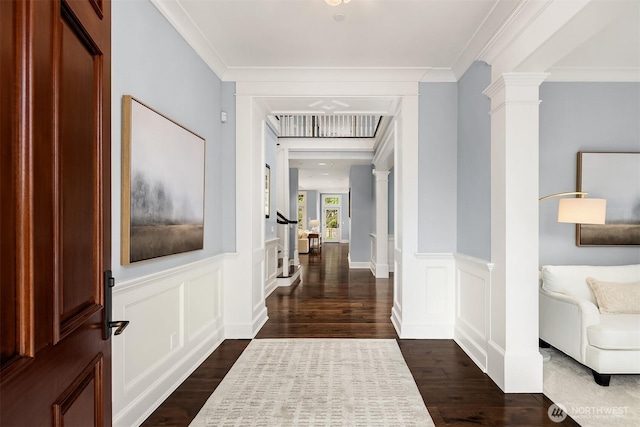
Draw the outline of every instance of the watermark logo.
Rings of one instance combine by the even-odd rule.
[[[561,404],[555,404],[550,405],[548,409],[548,416],[551,421],[558,423],[563,422],[567,417],[567,410],[565,406]]]
[[[562,422],[569,416],[576,420],[593,419],[615,419],[626,418],[628,411],[628,407],[609,407],[571,406],[570,409],[563,405],[558,403],[554,403],[548,407],[548,416],[551,421],[558,423]]]

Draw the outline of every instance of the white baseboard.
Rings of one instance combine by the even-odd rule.
[[[370,269],[370,262],[352,262],[351,260],[350,253],[348,256],[349,269]]]
[[[485,374],[487,371],[487,354],[485,348],[481,346],[481,344],[467,335],[457,324],[454,331],[454,340],[462,349]]]

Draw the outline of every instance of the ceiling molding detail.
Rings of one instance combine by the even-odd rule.
[[[150,0],[151,2],[184,39],[204,61],[218,77],[222,79],[227,69],[227,66],[215,49],[208,41],[200,30],[183,8],[177,0]]]
[[[489,40],[480,50],[475,59],[492,64],[535,20],[554,0],[538,1],[540,0],[522,0],[516,6]]]
[[[228,81],[279,82],[314,82],[318,81],[345,82],[410,82],[427,81],[422,79],[427,75],[432,74],[431,81],[456,81],[452,72],[448,69],[437,69],[425,67],[415,68],[411,67],[385,68],[336,68],[326,67],[309,68],[303,67],[298,68],[290,67],[275,68],[261,67],[231,67],[226,70],[223,80]]]
[[[640,68],[608,68],[604,67],[600,68],[558,67],[553,67],[549,70],[550,76],[544,81],[551,82],[640,82]]]
[[[487,15],[456,60],[451,68],[456,80],[459,80],[474,61],[479,60],[480,53],[487,47],[489,43],[495,43],[497,34],[505,24],[506,19],[515,12],[519,3],[506,1],[497,1]],[[491,30],[494,28],[498,28],[498,30]]]
[[[491,65],[494,77],[505,72],[550,72],[549,81],[606,81],[635,82],[640,81],[640,69],[633,64],[620,63],[607,67],[606,62],[589,64],[562,62],[564,58],[618,16],[637,14],[632,7],[637,7],[635,0],[626,1],[576,0],[496,0],[468,40],[450,67],[260,67],[237,67],[229,66],[215,47],[205,36],[206,32],[196,24],[197,20],[187,13],[189,9],[183,0],[149,0],[221,80],[226,81],[265,83],[282,83],[347,84],[408,84],[422,82],[457,82],[476,59]],[[287,90],[266,94],[272,96],[286,96]],[[410,91],[393,94],[408,95]]]

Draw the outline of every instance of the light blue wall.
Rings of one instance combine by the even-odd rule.
[[[541,195],[575,190],[577,173],[577,151],[640,151],[640,83],[542,83],[540,90],[540,151],[539,190]],[[634,263],[640,262],[640,247],[576,247],[575,242],[575,227],[570,224],[557,223],[557,199],[540,202],[540,233],[539,264],[583,264],[610,265]],[[620,185],[628,186],[629,191],[640,193],[640,183],[627,182]]]
[[[391,168],[388,178],[389,179],[388,188],[388,235],[394,235],[394,222],[395,218],[394,201],[395,196],[394,181],[395,179],[394,174],[394,170],[395,169]]]
[[[235,183],[236,163],[236,142],[235,144],[236,131],[235,82],[222,82],[222,104],[221,109],[227,113],[228,121],[222,125],[222,177],[223,181],[222,192],[222,206],[223,220],[224,228],[222,226],[223,252],[234,252],[236,248],[235,235],[236,215],[235,198],[236,187]]]
[[[370,235],[373,231],[373,221],[372,214],[375,210],[374,203],[374,195],[372,165],[357,165],[351,167],[350,172],[351,204],[351,230],[349,248],[350,259],[354,262],[369,262],[371,258],[370,249]]]
[[[112,2],[112,244],[113,273],[120,280],[142,276],[206,258],[223,252],[223,229],[228,228],[234,229],[235,223],[226,223],[229,212],[223,210],[221,200],[232,202],[230,194],[224,192],[223,161],[224,157],[222,125],[219,120],[221,107],[221,81],[163,17],[149,1],[123,2]],[[119,265],[120,253],[121,123],[121,99],[124,94],[131,95],[206,139],[204,249],[123,266]]]
[[[420,94],[419,103],[419,127],[418,222],[418,251],[430,253],[452,253],[456,251],[456,211],[457,201],[456,197],[457,169],[457,83],[421,83],[419,87]]]
[[[276,151],[278,138],[272,130],[267,125],[265,137],[265,158],[266,164],[270,166],[271,175],[270,188],[270,214],[269,218],[265,218],[265,239],[269,240],[277,237],[277,198],[275,180],[276,182]],[[297,218],[297,214],[289,218],[292,219]]]
[[[490,148],[491,144],[490,101],[482,92],[491,82],[491,67],[483,62],[475,62],[467,71],[458,82],[458,142],[457,167],[457,252],[479,258],[487,261],[491,261],[491,207]]]
[[[319,210],[320,196],[318,191],[314,190],[307,190],[307,227],[309,228],[308,224],[310,220],[319,219]]]
[[[340,193],[341,201],[341,241],[348,241],[350,232],[349,223],[350,225],[349,216],[349,193]]]

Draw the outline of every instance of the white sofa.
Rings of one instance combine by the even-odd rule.
[[[298,233],[298,253],[301,254],[305,254],[309,252],[309,238],[308,240],[309,231],[305,230],[300,230],[299,228]]]
[[[640,264],[623,266],[543,266],[541,273],[541,285],[539,291],[539,333],[542,346],[550,345],[565,353],[592,370],[595,380],[599,385],[607,386],[612,374],[640,374],[640,282]],[[596,282],[586,283],[589,277],[594,278]],[[607,298],[615,300],[612,304]],[[596,290],[597,296],[591,288]]]

